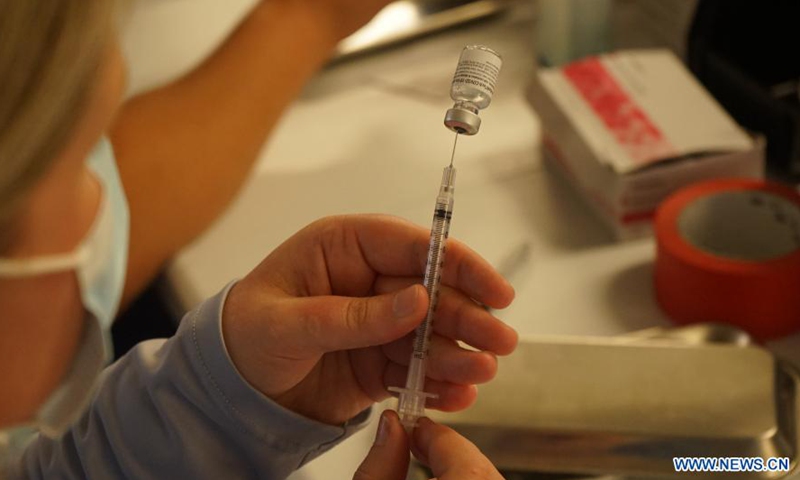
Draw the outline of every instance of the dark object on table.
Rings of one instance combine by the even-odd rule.
[[[767,158],[773,172],[780,175],[800,175],[800,47],[796,37],[800,24],[800,3],[796,0],[773,0],[766,2],[756,2],[749,0],[700,0],[690,32],[687,55],[690,68],[705,86],[742,126],[751,130],[764,133],[768,139]]]

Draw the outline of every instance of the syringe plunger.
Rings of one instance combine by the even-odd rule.
[[[426,375],[426,366],[427,358],[421,358],[412,355],[409,366],[409,373],[407,379],[407,383],[405,388],[392,387],[388,389],[399,394],[398,405],[397,411],[401,422],[407,432],[411,432],[415,427],[419,418],[425,416],[425,407],[427,398],[437,398],[437,395],[428,393],[424,391],[424,386]]]

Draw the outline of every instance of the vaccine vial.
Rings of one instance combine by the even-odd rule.
[[[463,49],[455,72],[451,87],[450,95],[455,104],[446,113],[444,123],[447,128],[460,134],[473,135],[479,131],[481,120],[479,116],[479,111],[488,107],[492,99],[503,60],[498,53],[488,47],[480,45],[470,45]]]

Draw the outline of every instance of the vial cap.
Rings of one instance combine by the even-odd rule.
[[[477,114],[465,109],[455,107],[447,110],[444,121],[444,125],[449,129],[460,134],[471,135],[475,135],[479,131],[481,120]]]

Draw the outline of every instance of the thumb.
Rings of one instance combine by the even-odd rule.
[[[361,464],[355,474],[352,480],[402,480],[406,478],[409,461],[409,444],[408,437],[399,421],[396,411],[386,410],[382,415],[374,443],[366,458]]]
[[[297,316],[300,320],[297,325],[302,330],[303,336],[297,339],[303,347],[323,352],[360,348],[388,343],[401,337],[413,330],[421,321],[427,310],[427,294],[423,286],[418,284],[394,293],[362,298],[354,297],[323,296],[298,299],[300,312]]]

